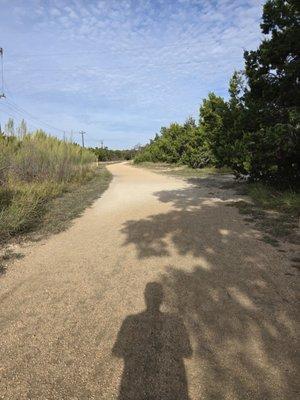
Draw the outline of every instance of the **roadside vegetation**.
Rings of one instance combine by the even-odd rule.
[[[94,153],[97,158],[98,162],[120,161],[130,160],[134,158],[137,154],[139,147],[138,145],[132,149],[118,150],[109,149],[108,147],[100,147],[90,148],[90,150]]]
[[[168,163],[156,162],[158,163],[150,162],[142,162],[138,163],[133,164],[135,165],[161,173],[165,173],[169,175],[182,177],[187,178],[201,177],[214,174],[232,174],[232,170],[227,167],[218,168],[214,166],[208,167],[204,167],[200,169],[196,169],[179,163],[176,164],[172,163]]]
[[[40,130],[34,133],[28,134],[27,131],[18,136],[8,135],[0,135],[0,233],[1,243],[18,234],[28,232],[51,226],[58,231],[68,219],[75,216],[94,198],[107,187],[110,177],[105,168],[98,169],[95,155],[90,151],[70,142],[62,141]]]
[[[150,143],[143,147],[134,159],[135,163],[149,166],[153,163],[182,164],[184,168],[166,168],[166,172],[188,177],[199,176],[209,171],[228,169],[242,182],[239,187],[243,187],[243,193],[251,197],[252,204],[247,202],[233,203],[246,215],[267,233],[277,237],[293,237],[299,221],[300,199],[299,187],[300,177],[300,87],[299,83],[300,77],[299,61],[300,47],[300,3],[294,0],[268,0],[264,6],[261,27],[264,38],[256,51],[244,51],[245,68],[241,71],[235,71],[230,79],[228,91],[229,95],[227,100],[212,92],[203,101],[200,107],[198,123],[192,118],[188,118],[184,124],[173,123],[168,127],[162,127],[160,131]]]
[[[277,247],[279,239],[295,244],[300,244],[299,230],[300,212],[300,193],[290,189],[278,189],[273,186],[264,184],[258,182],[242,185],[238,188],[239,193],[247,195],[251,198],[251,202],[245,201],[233,202],[232,206],[238,207],[240,213],[246,216],[246,221],[254,223],[257,228],[264,232],[263,240]]]
[[[190,183],[197,186],[202,187],[206,186],[212,188],[210,195],[216,195],[215,190],[233,190],[236,194],[244,197],[243,200],[228,202],[228,207],[237,207],[239,211],[245,218],[246,223],[250,222],[254,223],[255,227],[263,233],[262,240],[275,246],[279,245],[279,240],[294,244],[300,244],[299,228],[300,214],[300,192],[290,188],[282,189],[269,184],[258,182],[249,182],[242,180],[234,180],[231,169],[227,168],[205,167],[200,169],[196,169],[183,165],[168,163],[141,162],[136,166],[148,169],[155,172],[185,179]]]
[[[293,0],[287,1],[270,0],[265,3],[261,26],[262,32],[265,36],[257,51],[244,51],[245,67],[243,71],[234,72],[229,83],[229,96],[227,100],[211,92],[201,105],[198,124],[193,118],[188,118],[185,124],[173,123],[168,127],[162,127],[160,133],[147,145],[142,148],[135,158],[135,163],[148,162],[180,163],[195,168],[214,166],[218,168],[229,167],[237,177],[243,177],[252,182],[262,182],[284,188],[295,188],[300,179],[299,157],[300,151],[300,113],[299,109],[300,99],[299,72],[300,36],[300,9],[299,2]]]

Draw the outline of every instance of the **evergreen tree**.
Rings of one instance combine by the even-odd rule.
[[[276,182],[295,182],[299,177],[299,156],[300,88],[300,2],[293,0],[267,0],[263,10],[263,21],[261,25],[262,31],[267,36],[256,51],[245,52],[245,70],[248,81],[248,88],[245,94],[246,117],[244,127],[245,134],[242,142],[239,143],[239,150],[244,161],[240,164],[242,171],[249,173],[252,179],[263,179]]]
[[[289,121],[291,109],[299,107],[300,101],[300,2],[297,0],[268,0],[264,6],[263,13],[263,20],[261,27],[263,34],[268,35],[262,42],[257,50],[253,51],[247,51],[244,53],[245,61],[245,69],[248,80],[249,89],[246,95],[247,106],[254,112],[254,108],[257,124],[274,124],[274,122],[284,123]]]

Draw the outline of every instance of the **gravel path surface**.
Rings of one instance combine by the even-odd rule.
[[[179,179],[158,174],[123,163],[108,166],[114,177],[108,190],[66,231],[39,242],[26,245],[20,250],[25,257],[16,259],[0,280],[0,398],[7,400],[38,399],[74,399],[201,400],[270,400],[294,400],[300,395],[297,383],[296,288],[295,277],[289,274],[290,266],[284,255],[270,245],[259,240],[259,233],[245,223],[236,208],[225,205],[236,197],[229,189],[224,189],[216,176],[208,181],[187,183]]]

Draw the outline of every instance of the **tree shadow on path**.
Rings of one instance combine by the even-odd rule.
[[[139,259],[143,260],[152,257],[163,258],[165,263],[170,255],[170,261],[160,279],[165,291],[167,308],[182,318],[195,345],[193,361],[193,376],[191,380],[193,399],[214,400],[270,400],[294,400],[299,394],[299,385],[297,379],[299,360],[297,336],[297,313],[295,288],[283,268],[285,264],[278,259],[278,255],[271,247],[258,241],[248,227],[242,223],[237,210],[226,207],[227,202],[233,201],[230,192],[221,192],[219,196],[209,195],[209,189],[197,185],[178,190],[165,190],[154,194],[160,202],[171,204],[171,211],[150,216],[144,219],[126,221],[121,232],[125,235],[124,246],[134,245]],[[187,266],[182,256],[189,256],[186,260]]]

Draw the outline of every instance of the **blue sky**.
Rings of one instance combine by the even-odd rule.
[[[226,97],[228,81],[234,69],[240,69],[243,65],[243,49],[255,49],[261,39],[259,24],[262,12],[262,0],[42,0],[0,0],[0,45],[4,50],[4,67],[6,100],[0,99],[0,120],[2,124],[10,115],[18,122],[23,115],[31,129],[39,126],[61,138],[65,129],[67,137],[73,129],[73,139],[79,141],[78,130],[87,131],[86,142],[89,146],[99,145],[101,140],[110,148],[124,148],[146,143],[160,128],[174,121],[183,122],[189,114],[198,119],[198,111],[201,101],[211,91]]]

